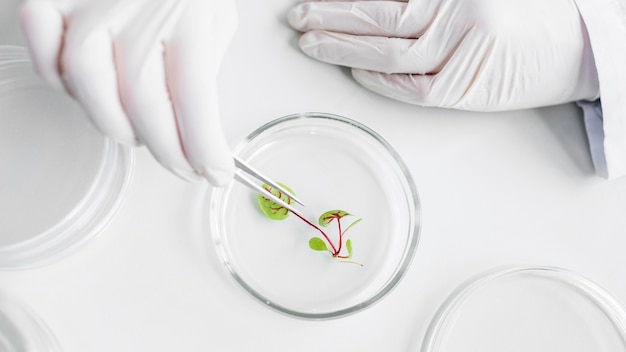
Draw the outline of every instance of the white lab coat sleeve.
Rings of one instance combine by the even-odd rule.
[[[604,138],[602,108],[600,99],[593,101],[581,101],[577,102],[578,106],[582,108],[584,117],[584,121],[589,143],[591,157],[597,174],[608,179],[608,174],[603,144]]]
[[[626,176],[626,0],[575,0],[588,32],[598,75],[600,90],[600,102],[579,102],[585,116],[585,123],[593,162],[598,174],[609,179]]]

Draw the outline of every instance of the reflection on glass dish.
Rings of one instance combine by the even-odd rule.
[[[621,303],[598,285],[572,272],[563,269],[550,267],[522,267],[494,271],[469,282],[450,296],[431,323],[422,346],[421,352],[477,351],[486,352],[552,352],[556,351],[579,352],[615,352],[626,351],[626,313]]]
[[[211,191],[209,203],[209,223],[216,248],[225,266],[236,281],[258,300],[269,307],[296,317],[319,319],[343,316],[364,309],[381,299],[397,284],[405,272],[415,252],[419,235],[419,202],[411,177],[397,154],[377,133],[354,121],[330,114],[311,113],[292,115],[281,118],[259,128],[235,149],[235,154],[270,177],[291,187],[307,206],[299,209],[315,224],[319,215],[331,209],[345,209],[363,220],[349,232],[354,254],[352,259],[364,266],[340,263],[330,255],[321,255],[309,247],[309,239],[321,234],[294,216],[281,221],[272,220],[263,215],[257,204],[257,194],[237,183]]]
[[[25,48],[10,46],[0,46],[0,170],[0,268],[21,268],[44,264],[76,249],[101,232],[118,208],[131,176],[133,153],[131,148],[120,145],[99,133],[90,123],[83,110],[72,99],[48,86],[35,74]]]

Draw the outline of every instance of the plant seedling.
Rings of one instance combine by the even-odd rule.
[[[362,264],[350,260],[353,255],[352,241],[349,239],[345,240],[345,233],[363,219],[360,218],[354,221],[346,227],[342,227],[344,218],[353,215],[343,210],[330,210],[320,215],[318,221],[317,225],[295,213],[294,214],[308,225],[315,229],[320,233],[322,237],[312,237],[309,241],[309,248],[316,251],[325,251],[330,253],[333,258],[341,262],[356,264],[362,266]],[[258,204],[263,214],[267,217],[273,220],[285,220],[288,216],[290,211],[262,194],[258,194]],[[278,190],[264,183],[263,188],[281,199],[288,204],[292,204],[293,200]],[[328,234],[323,230],[334,222],[337,224],[337,243],[333,242]],[[288,187],[281,183],[279,184],[284,187],[293,194],[294,192]]]

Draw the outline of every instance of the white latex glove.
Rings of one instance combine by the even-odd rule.
[[[300,39],[300,46],[305,53],[319,60],[352,68],[353,77],[364,86],[385,96],[418,105],[446,107],[468,110],[489,111],[517,109],[549,105],[584,99],[594,99],[599,96],[598,79],[586,31],[573,0],[410,0],[406,1],[309,1],[293,8],[288,15],[289,22],[295,29],[305,32]]]
[[[55,86],[65,89],[81,103],[88,112],[96,126],[108,136],[129,144],[144,143],[160,163],[176,174],[187,179],[196,179],[201,175],[217,186],[231,180],[233,172],[233,159],[222,131],[219,117],[216,82],[220,63],[237,26],[237,15],[234,0],[28,0],[22,8],[22,22],[36,68],[42,77]]]

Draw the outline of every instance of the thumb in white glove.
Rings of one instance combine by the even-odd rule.
[[[435,106],[480,111],[510,110],[556,104],[599,97],[598,78],[586,30],[573,0],[423,0],[391,1],[309,1],[293,8],[288,15],[289,22],[296,29],[307,33],[301,35],[300,46],[304,52],[319,60],[352,68],[353,77],[364,86],[383,95],[399,100],[425,106]]]
[[[217,186],[231,180],[233,172],[233,159],[222,131],[219,117],[216,82],[220,63],[237,26],[237,15],[233,0],[210,1],[196,0],[28,0],[22,8],[22,22],[36,69],[51,84],[65,89],[83,105],[98,128],[110,137],[129,144],[144,143],[160,163],[176,174],[187,179],[197,179],[199,174]]]

